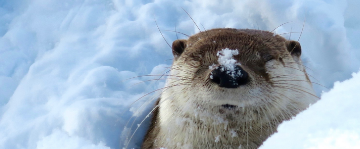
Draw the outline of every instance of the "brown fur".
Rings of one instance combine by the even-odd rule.
[[[146,134],[143,142],[145,142],[154,141],[150,139],[152,138],[156,138],[155,137],[159,131],[159,127],[156,125],[157,119],[159,119],[158,115],[159,111],[159,110],[157,107],[153,112],[151,123],[148,131],[147,134]],[[149,149],[154,148],[153,145],[153,143],[146,143],[148,144],[143,144],[143,145],[142,149],[143,148]],[[155,107],[159,105],[159,103],[160,99],[159,98],[156,102]]]
[[[310,81],[301,63],[301,45],[296,41],[289,41],[282,37],[266,31],[242,29],[235,29],[221,28],[198,33],[192,36],[187,40],[175,40],[172,46],[174,58],[171,77],[176,75],[179,79],[168,78],[169,90],[165,91],[157,103],[159,107],[154,111],[151,126],[145,137],[142,148],[158,148],[162,147],[169,148],[236,148],[240,146],[247,148],[257,148],[272,134],[276,131],[278,125],[283,121],[289,119],[316,101],[313,94]],[[241,63],[241,67],[249,74],[250,83],[235,89],[226,89],[219,87],[209,80],[209,66],[217,63],[217,52],[224,48],[235,49],[240,53],[233,58]],[[221,105],[230,103],[239,107],[231,110],[222,108]],[[301,83],[295,81],[284,81],[280,79],[290,79],[295,78]],[[173,114],[163,118],[161,112]],[[218,123],[217,118],[223,119],[227,123]],[[185,121],[180,125],[176,122],[179,118]],[[229,132],[237,134],[236,138]],[[216,142],[216,138],[218,134],[220,139]],[[254,89],[260,90],[258,95]],[[290,74],[281,74],[286,72]],[[270,66],[269,61],[272,61]]]

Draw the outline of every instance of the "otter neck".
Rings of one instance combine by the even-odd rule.
[[[219,111],[219,115],[209,114],[203,114],[207,111],[202,111],[202,107],[191,106],[188,110],[178,106],[179,104],[175,101],[184,101],[184,99],[171,99],[167,100],[160,100],[161,105],[159,114],[160,114],[161,119],[156,120],[159,122],[160,129],[156,139],[157,144],[162,144],[155,147],[176,148],[231,148],[235,147],[252,148],[258,148],[269,136],[275,132],[279,123],[260,122],[256,119],[240,120],[246,117],[245,113],[229,111],[221,112],[221,109],[214,109]],[[166,92],[162,94],[165,96]],[[161,99],[166,99],[165,97]]]

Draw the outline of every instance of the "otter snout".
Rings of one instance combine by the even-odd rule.
[[[224,66],[225,65],[220,65],[211,72],[210,76],[210,80],[215,83],[219,85],[220,87],[229,88],[236,88],[242,85],[244,85],[248,83],[249,81],[248,77],[248,73],[241,68],[241,67],[237,65],[232,67]]]

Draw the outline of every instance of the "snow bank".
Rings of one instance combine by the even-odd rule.
[[[144,95],[162,87],[165,81],[159,77],[167,71],[172,59],[171,50],[161,36],[154,21],[155,18],[163,34],[169,43],[178,38],[187,38],[181,34],[174,34],[174,30],[190,35],[200,31],[182,9],[184,8],[201,28],[209,29],[219,27],[227,27],[272,30],[284,23],[293,21],[278,28],[274,31],[289,39],[298,40],[303,27],[303,31],[300,40],[303,50],[303,59],[315,81],[331,88],[334,81],[350,78],[351,72],[357,71],[360,66],[360,54],[358,38],[360,31],[360,16],[356,14],[360,5],[359,0],[337,1],[309,0],[273,0],[215,1],[200,0],[194,1],[142,0],[0,0],[0,148],[18,149],[27,148],[32,149],[39,148],[121,148],[125,142],[150,110],[152,102],[157,98],[159,91],[144,97]],[[139,147],[148,125],[145,121],[136,132],[128,147]],[[340,133],[348,137],[353,136],[339,130],[332,133]],[[315,85],[319,94],[325,88]]]
[[[301,149],[360,149],[360,107],[360,70],[358,73],[354,73],[352,78],[342,82],[335,82],[334,88],[327,92],[322,94],[320,101],[313,105],[307,110],[301,113],[291,120],[283,123],[278,127],[278,132],[269,138],[260,149],[278,149],[282,148]]]

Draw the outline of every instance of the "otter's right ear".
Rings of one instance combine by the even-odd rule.
[[[301,46],[299,42],[298,41],[290,40],[288,41],[286,41],[286,43],[287,49],[294,58],[294,56],[296,57],[300,57],[301,55]]]
[[[179,40],[175,40],[172,44],[172,52],[174,56],[175,60],[182,54],[186,47],[187,40],[181,39]]]

